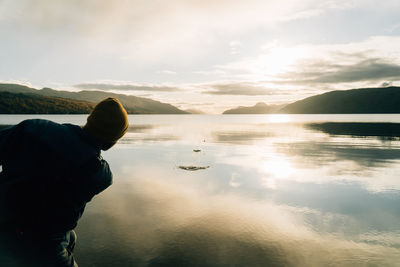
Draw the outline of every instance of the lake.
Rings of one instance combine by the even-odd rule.
[[[324,115],[278,115],[130,115],[130,130],[115,147],[103,153],[103,157],[109,162],[114,175],[114,184],[90,202],[77,228],[78,239],[75,253],[79,266],[355,266],[400,266],[400,114]],[[0,115],[0,125],[11,125],[27,118],[45,118],[60,122],[68,122],[83,125],[86,119],[84,115]],[[197,170],[184,170],[192,166],[205,168]]]

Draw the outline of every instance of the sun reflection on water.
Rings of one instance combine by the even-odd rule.
[[[261,169],[261,171],[275,178],[282,179],[287,178],[292,174],[294,170],[291,164],[287,159],[281,158],[273,158],[273,159],[262,162]]]
[[[272,114],[268,116],[268,121],[274,123],[286,123],[291,121],[290,115],[284,114]]]

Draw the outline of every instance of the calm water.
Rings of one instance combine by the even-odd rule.
[[[114,185],[91,201],[79,224],[76,257],[80,266],[400,266],[400,123],[400,115],[165,115],[130,115],[131,126],[126,136],[113,149],[102,154],[110,164],[114,174]],[[86,116],[39,116],[61,122],[84,124]],[[0,115],[0,124],[14,124],[28,117]],[[195,171],[182,170],[177,166],[210,166],[206,169]]]

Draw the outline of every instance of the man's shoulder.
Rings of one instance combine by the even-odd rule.
[[[55,122],[50,120],[37,118],[35,119],[28,119],[24,120],[19,124],[30,125],[50,125],[59,124]]]
[[[71,124],[61,124],[50,120],[42,119],[29,119],[23,121],[16,126],[19,127],[24,131],[28,133],[34,134],[45,135],[69,135],[73,133],[79,134],[81,127],[77,125]]]
[[[50,120],[42,119],[27,119],[18,124],[17,127],[21,127],[23,129],[28,132],[32,132],[39,131],[41,132],[51,130],[62,130],[66,127],[63,125]]]
[[[85,154],[97,154],[94,148],[92,148],[84,137],[83,129],[80,126],[72,124],[61,124],[50,120],[40,119],[32,119],[21,122],[17,127],[22,127],[21,131],[35,139],[39,143],[56,151],[63,151],[64,156],[73,158],[77,157],[78,162],[80,158],[76,153],[83,154],[83,159]]]

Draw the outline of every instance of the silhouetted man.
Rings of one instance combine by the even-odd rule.
[[[106,150],[113,146],[126,132],[128,128],[128,119],[126,111],[118,100],[113,98],[108,98],[97,104],[87,119],[87,124],[83,127],[70,124],[60,124],[46,120],[25,120],[17,125],[0,132],[0,164],[2,168],[0,175],[0,266],[77,266],[72,253],[75,243],[76,235],[73,230],[82,214],[86,205],[94,196],[107,188],[112,182],[112,175],[108,163],[100,157],[101,150]]]

